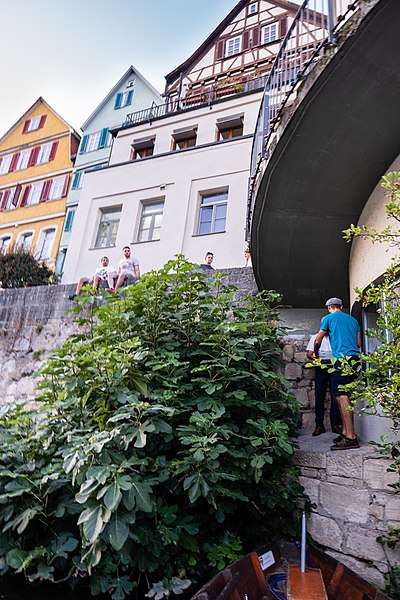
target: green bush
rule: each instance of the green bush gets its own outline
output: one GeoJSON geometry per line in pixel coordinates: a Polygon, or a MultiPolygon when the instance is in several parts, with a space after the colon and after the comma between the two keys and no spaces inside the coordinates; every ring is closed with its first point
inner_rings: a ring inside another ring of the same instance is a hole
{"type": "Polygon", "coordinates": [[[54,273],[45,265],[36,260],[32,254],[26,251],[21,248],[4,254],[0,252],[0,280],[3,288],[16,288],[36,286],[49,284],[54,273]]]}
{"type": "Polygon", "coordinates": [[[23,573],[29,581],[65,581],[74,586],[83,578],[90,583],[92,594],[106,593],[115,600],[123,598],[135,588],[157,599],[195,584],[252,546],[295,532],[295,511],[302,492],[291,459],[298,418],[298,406],[288,391],[289,384],[279,372],[280,359],[278,318],[270,303],[277,300],[277,294],[265,293],[235,305],[232,300],[234,290],[223,285],[221,275],[209,276],[180,257],[157,272],[152,272],[99,308],[92,294],[81,295],[78,309],[82,333],[71,336],[42,369],[40,403],[34,408],[15,406],[4,409],[0,421],[2,440],[0,451],[0,565],[2,573],[23,573]]]}

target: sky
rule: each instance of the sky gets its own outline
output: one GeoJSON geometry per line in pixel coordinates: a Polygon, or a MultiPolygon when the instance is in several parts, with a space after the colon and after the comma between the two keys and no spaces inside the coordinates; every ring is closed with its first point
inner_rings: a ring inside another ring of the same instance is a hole
{"type": "Polygon", "coordinates": [[[165,84],[164,76],[189,57],[237,3],[237,0],[0,0],[3,56],[1,67],[0,122],[0,138],[19,119],[41,95],[66,122],[79,131],[84,122],[126,71],[132,64],[158,91],[163,92],[165,84]]]}

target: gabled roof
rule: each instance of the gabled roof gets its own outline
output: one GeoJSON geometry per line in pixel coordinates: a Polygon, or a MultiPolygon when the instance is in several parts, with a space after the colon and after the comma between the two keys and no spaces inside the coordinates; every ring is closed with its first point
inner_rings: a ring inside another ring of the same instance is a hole
{"type": "MultiPolygon", "coordinates": [[[[214,44],[216,40],[222,32],[245,6],[249,4],[249,0],[240,0],[230,12],[220,23],[208,37],[195,51],[188,59],[165,76],[167,85],[179,77],[180,73],[186,72],[202,55],[206,51],[214,44]]],[[[270,2],[278,7],[297,13],[300,5],[288,0],[269,0],[270,2]]]]}
{"type": "Polygon", "coordinates": [[[45,105],[57,118],[61,120],[70,132],[76,136],[80,139],[80,134],[59,115],[43,98],[44,97],[39,97],[34,103],[14,124],[0,139],[0,145],[21,123],[21,122],[25,121],[30,113],[41,103],[45,105]]]}
{"type": "Polygon", "coordinates": [[[131,65],[128,69],[93,112],[91,114],[81,127],[82,131],[84,131],[90,123],[97,115],[101,110],[114,95],[124,81],[130,76],[135,75],[148,87],[156,94],[159,96],[161,96],[160,92],[154,88],[154,87],[137,69],[132,66],[131,65]]]}

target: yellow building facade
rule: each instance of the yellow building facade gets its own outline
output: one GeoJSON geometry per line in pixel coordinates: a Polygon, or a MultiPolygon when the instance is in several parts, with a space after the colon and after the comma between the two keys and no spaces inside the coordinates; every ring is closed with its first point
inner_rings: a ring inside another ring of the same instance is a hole
{"type": "Polygon", "coordinates": [[[74,159],[79,145],[80,136],[40,97],[33,105],[0,140],[0,252],[4,253],[15,248],[22,247],[31,252],[37,259],[45,262],[50,268],[54,268],[65,218],[67,193],[69,189],[74,159]]]}

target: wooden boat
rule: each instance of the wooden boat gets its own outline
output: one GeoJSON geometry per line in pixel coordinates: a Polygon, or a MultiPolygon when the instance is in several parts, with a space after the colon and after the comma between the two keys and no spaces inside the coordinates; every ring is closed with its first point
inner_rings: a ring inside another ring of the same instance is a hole
{"type": "Polygon", "coordinates": [[[282,599],[317,600],[325,598],[329,600],[391,600],[387,596],[344,565],[325,553],[310,545],[307,549],[307,559],[306,572],[314,571],[322,575],[321,585],[324,590],[319,593],[313,589],[309,592],[299,589],[298,581],[299,577],[300,552],[296,544],[283,542],[264,547],[257,551],[243,557],[219,573],[198,591],[190,600],[271,600],[282,599]],[[294,571],[296,576],[290,581],[290,571],[294,571]],[[280,589],[275,588],[280,585],[280,589]]]}

